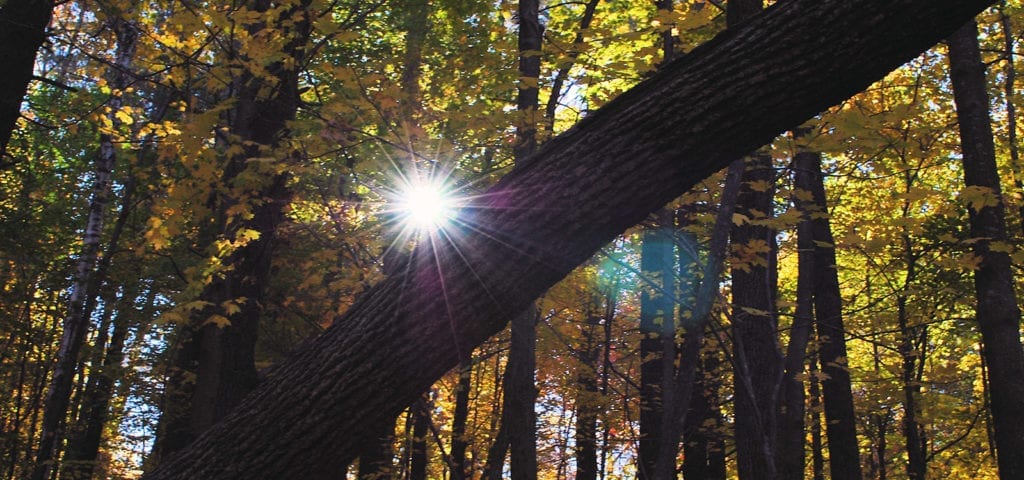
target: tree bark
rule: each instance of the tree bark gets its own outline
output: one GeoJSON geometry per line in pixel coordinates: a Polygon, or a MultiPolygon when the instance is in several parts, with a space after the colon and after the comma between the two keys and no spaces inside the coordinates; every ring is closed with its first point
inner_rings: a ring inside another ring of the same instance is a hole
{"type": "Polygon", "coordinates": [[[458,218],[466,232],[417,248],[405,273],[387,278],[371,289],[325,332],[270,369],[265,380],[227,419],[144,478],[153,479],[208,479],[335,478],[355,456],[370,427],[399,412],[461,360],[457,351],[474,347],[504,327],[508,320],[606,243],[719,168],[864,88],[943,38],[991,3],[987,0],[792,0],[778,3],[757,18],[727,31],[674,62],[547,144],[486,191],[470,200],[458,218]]]}
{"type": "MultiPolygon", "coordinates": [[[[803,200],[805,193],[809,193],[808,184],[810,166],[817,166],[819,155],[813,152],[800,150],[793,157],[794,183],[797,192],[794,196],[794,203],[802,217],[797,227],[798,271],[797,275],[796,306],[785,359],[781,390],[778,439],[779,451],[776,460],[779,479],[803,479],[806,461],[805,446],[805,399],[804,382],[798,377],[804,372],[807,346],[813,319],[814,284],[815,280],[814,245],[812,220],[820,211],[812,201],[803,200]]],[[[799,137],[799,129],[793,136],[799,137]]]]}
{"type": "Polygon", "coordinates": [[[977,299],[976,314],[984,345],[983,353],[988,368],[991,398],[991,407],[995,429],[997,460],[1001,479],[1024,478],[1024,359],[1020,339],[1020,316],[1009,255],[997,245],[1008,240],[991,126],[985,69],[979,52],[976,23],[972,20],[949,38],[950,73],[959,120],[965,180],[965,185],[988,188],[999,198],[996,205],[969,211],[971,236],[975,240],[974,253],[982,260],[974,275],[977,299]]]}
{"type": "Polygon", "coordinates": [[[640,372],[640,426],[638,478],[644,480],[653,478],[658,452],[664,439],[662,426],[664,419],[663,395],[666,381],[672,380],[672,369],[666,377],[666,362],[675,365],[675,332],[674,309],[675,303],[674,246],[670,211],[660,210],[653,226],[644,231],[641,249],[641,279],[640,344],[641,365],[640,372]]]}
{"type": "MultiPolygon", "coordinates": [[[[248,187],[243,194],[218,194],[215,200],[219,226],[218,238],[234,239],[242,229],[258,231],[258,237],[229,254],[221,263],[231,267],[209,281],[198,298],[209,306],[193,314],[181,333],[182,340],[174,353],[154,454],[156,462],[182,448],[229,413],[256,385],[255,349],[264,293],[269,278],[273,251],[277,243],[276,230],[285,219],[284,210],[290,200],[287,174],[258,174],[264,183],[257,187],[248,187]],[[233,218],[227,213],[234,205],[255,198],[262,200],[252,208],[251,219],[233,218]],[[209,321],[215,314],[227,319],[227,325],[209,321]],[[226,310],[225,305],[235,305],[235,311],[226,310]]],[[[228,115],[229,133],[243,151],[228,158],[221,183],[230,187],[249,166],[251,158],[271,155],[279,147],[288,122],[293,119],[299,105],[298,76],[311,30],[309,6],[312,0],[294,0],[292,6],[275,18],[249,26],[251,35],[271,28],[290,39],[280,53],[295,62],[276,61],[266,67],[274,80],[257,79],[250,73],[244,73],[233,79],[232,90],[236,103],[228,115]]],[[[250,10],[264,12],[271,8],[270,1],[251,0],[246,4],[250,10]]],[[[276,152],[281,162],[294,161],[292,152],[276,152]]]]}
{"type": "MultiPolygon", "coordinates": [[[[678,301],[676,294],[674,231],[672,212],[664,209],[655,214],[654,225],[644,231],[642,239],[640,269],[642,278],[640,324],[640,351],[641,361],[639,430],[640,434],[638,453],[637,477],[641,480],[653,479],[659,452],[663,447],[662,442],[674,440],[666,438],[663,426],[666,420],[665,413],[676,406],[664,406],[665,395],[675,374],[676,340],[675,307],[678,301]]],[[[674,55],[675,40],[672,25],[665,25],[658,37],[662,46],[662,65],[667,64],[674,55]]],[[[672,12],[673,0],[654,0],[659,13],[672,12]]]]}
{"type": "Polygon", "coordinates": [[[834,241],[828,218],[828,208],[825,193],[820,154],[806,152],[796,174],[800,179],[797,187],[812,193],[813,212],[810,223],[813,242],[814,288],[814,319],[819,342],[818,356],[821,363],[821,371],[824,375],[821,385],[829,450],[829,462],[832,478],[836,480],[861,480],[861,472],[851,380],[846,361],[847,357],[845,331],[842,315],[842,300],[838,275],[834,241]]]}
{"type": "Polygon", "coordinates": [[[583,342],[578,351],[580,363],[576,376],[577,390],[575,401],[576,426],[575,431],[576,459],[576,480],[598,480],[597,440],[597,423],[599,411],[601,405],[598,386],[598,366],[601,356],[601,346],[596,337],[596,331],[599,325],[610,320],[607,316],[603,317],[592,315],[587,320],[588,324],[583,326],[583,342]]]}
{"type": "MultiPolygon", "coordinates": [[[[110,402],[114,392],[115,381],[123,376],[124,345],[129,332],[128,315],[124,304],[135,300],[122,299],[121,305],[114,321],[113,331],[102,358],[102,365],[91,372],[85,391],[77,427],[72,432],[68,439],[66,452],[61,463],[61,478],[73,480],[86,480],[92,478],[97,468],[97,461],[103,434],[109,415],[110,402]]],[[[106,308],[113,308],[112,304],[106,308]]]]}
{"type": "MultiPolygon", "coordinates": [[[[811,441],[812,475],[812,480],[824,480],[824,462],[823,447],[821,427],[821,398],[818,377],[819,374],[817,353],[814,353],[809,363],[809,384],[808,388],[810,397],[811,441]]],[[[877,480],[884,480],[884,476],[877,480]]]]}
{"type": "Polygon", "coordinates": [[[466,452],[468,445],[468,438],[466,434],[466,425],[468,417],[473,362],[463,362],[459,369],[459,380],[455,392],[454,409],[452,423],[452,432],[451,449],[452,467],[451,480],[464,480],[472,477],[466,464],[466,452]]]}
{"type": "Polygon", "coordinates": [[[428,464],[428,439],[432,410],[432,403],[429,398],[429,394],[424,394],[411,408],[411,416],[413,420],[412,437],[410,443],[410,455],[409,480],[426,480],[428,464]]]}
{"type": "MultiPolygon", "coordinates": [[[[741,480],[772,479],[776,477],[775,463],[779,392],[777,383],[782,377],[782,357],[778,342],[776,306],[777,287],[775,230],[762,224],[774,216],[775,175],[771,155],[758,151],[744,161],[743,185],[736,199],[736,214],[747,220],[734,225],[731,232],[731,246],[733,253],[748,251],[731,259],[732,289],[732,324],[734,349],[735,431],[738,475],[741,480]]],[[[757,15],[763,8],[764,0],[732,0],[727,7],[727,25],[733,27],[757,15]]]]}
{"type": "Polygon", "coordinates": [[[0,65],[4,65],[5,72],[0,77],[0,171],[6,166],[7,147],[20,115],[21,105],[34,71],[36,54],[46,38],[46,28],[51,20],[54,6],[52,0],[9,0],[0,7],[0,65]]]}
{"type": "Polygon", "coordinates": [[[394,451],[393,447],[396,418],[392,417],[384,422],[374,435],[372,435],[360,449],[357,476],[357,480],[387,480],[393,478],[394,464],[394,451]]]}
{"type": "MultiPolygon", "coordinates": [[[[537,394],[535,383],[536,357],[536,327],[539,314],[535,306],[522,311],[519,316],[512,319],[509,360],[505,380],[505,405],[511,474],[513,480],[533,480],[537,477],[536,421],[535,405],[537,394]]],[[[518,39],[519,61],[519,73],[523,83],[519,85],[517,99],[517,111],[520,116],[516,131],[516,143],[513,150],[514,160],[518,164],[533,154],[537,147],[536,135],[540,69],[540,54],[542,38],[542,29],[539,19],[539,0],[520,0],[518,7],[519,31],[518,39]]]]}
{"type": "MultiPolygon", "coordinates": [[[[61,442],[61,430],[67,416],[80,353],[91,324],[91,315],[97,292],[106,268],[98,269],[99,255],[108,203],[113,183],[112,177],[117,157],[114,135],[104,132],[100,137],[100,146],[94,169],[94,180],[82,248],[68,302],[68,311],[63,323],[62,335],[52,377],[48,387],[41,431],[41,439],[32,476],[33,480],[45,480],[54,468],[61,442]]],[[[129,75],[131,63],[134,58],[138,33],[134,25],[121,18],[112,18],[110,23],[116,37],[115,67],[111,70],[110,83],[114,91],[107,105],[110,109],[109,121],[112,129],[117,129],[121,124],[116,115],[123,105],[122,93],[131,80],[129,75]]],[[[103,261],[109,266],[109,254],[103,261]]]]}
{"type": "Polygon", "coordinates": [[[748,159],[743,178],[744,185],[737,199],[736,214],[745,216],[752,222],[734,226],[731,236],[733,252],[747,248],[764,250],[742,259],[733,258],[732,273],[733,330],[735,369],[734,373],[737,462],[740,480],[771,479],[776,477],[775,467],[778,401],[778,381],[782,376],[782,355],[779,348],[776,309],[776,252],[775,231],[759,223],[772,217],[775,176],[770,155],[758,153],[748,159]]]}

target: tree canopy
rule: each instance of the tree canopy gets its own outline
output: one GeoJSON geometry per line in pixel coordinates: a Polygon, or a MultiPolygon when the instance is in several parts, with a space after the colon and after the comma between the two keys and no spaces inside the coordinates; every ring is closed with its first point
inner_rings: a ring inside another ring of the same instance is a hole
{"type": "Polygon", "coordinates": [[[2,279],[5,476],[67,479],[105,475],[150,478],[338,478],[383,432],[381,462],[394,478],[476,478],[499,431],[507,322],[537,303],[537,478],[568,478],[584,461],[604,478],[635,476],[639,399],[639,292],[669,298],[668,314],[679,318],[666,371],[700,385],[679,404],[682,447],[702,438],[722,455],[722,476],[736,468],[734,412],[722,375],[744,380],[732,308],[716,298],[742,287],[698,264],[726,261],[734,272],[761,266],[778,286],[772,342],[792,344],[802,330],[808,345],[794,349],[790,380],[800,392],[806,476],[823,470],[821,400],[831,417],[830,368],[850,372],[854,450],[870,478],[972,472],[1013,478],[996,445],[988,399],[1006,396],[988,376],[1004,367],[985,363],[986,324],[967,281],[993,251],[1004,254],[1010,291],[1020,264],[1014,77],[1014,1],[990,10],[990,0],[788,0],[726,29],[722,2],[541,4],[541,49],[523,49],[515,4],[478,2],[249,1],[230,6],[192,2],[92,0],[56,4],[29,84],[0,174],[2,279]],[[990,73],[997,171],[1007,192],[959,181],[961,148],[942,41],[979,13],[979,31],[990,73]],[[819,273],[831,269],[845,326],[819,320],[803,332],[797,269],[806,267],[806,248],[834,251],[813,261],[819,273]],[[769,213],[746,208],[729,215],[716,172],[761,147],[774,180],[745,182],[743,189],[770,193],[769,213]],[[653,225],[671,226],[670,279],[652,279],[640,260],[641,231],[653,225]],[[766,226],[772,238],[734,240],[728,251],[714,252],[716,214],[730,224],[766,226]],[[817,152],[821,192],[787,181],[790,156],[817,152]],[[974,213],[1006,202],[1006,238],[972,233],[974,213]],[[715,291],[701,320],[690,322],[698,289],[686,290],[688,274],[715,291]],[[513,163],[523,125],[537,125],[537,152],[513,163]],[[829,219],[810,246],[797,246],[797,228],[803,219],[829,219]],[[538,88],[540,107],[513,108],[517,92],[538,88]],[[541,59],[539,77],[517,72],[515,58],[541,59]],[[830,334],[846,344],[846,358],[825,359],[830,334]],[[675,49],[684,52],[659,67],[656,58],[675,49]],[[699,367],[695,378],[682,374],[686,362],[699,367]],[[700,341],[687,357],[686,340],[700,341]]]}

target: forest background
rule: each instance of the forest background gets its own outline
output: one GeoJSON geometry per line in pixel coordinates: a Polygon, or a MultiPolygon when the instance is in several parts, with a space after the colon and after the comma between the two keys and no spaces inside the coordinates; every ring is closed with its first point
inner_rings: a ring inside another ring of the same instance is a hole
{"type": "MultiPolygon", "coordinates": [[[[0,57],[12,72],[2,85],[0,136],[0,470],[4,478],[135,478],[176,454],[228,413],[292,348],[327,328],[372,286],[409,264],[412,248],[480,233],[455,208],[483,192],[540,146],[698,45],[762,9],[761,1],[550,2],[254,0],[227,2],[109,0],[53,1],[0,1],[0,57]],[[440,189],[451,208],[434,220],[415,222],[410,208],[430,199],[407,195],[430,187],[440,189]]],[[[458,356],[462,364],[366,441],[348,475],[363,478],[659,478],[658,467],[685,478],[1001,478],[1015,478],[1014,445],[1000,449],[992,401],[1007,392],[991,380],[976,282],[993,262],[1004,268],[1001,313],[1010,318],[1019,369],[1019,312],[1013,291],[1024,260],[1024,172],[1018,148],[1016,67],[1021,4],[1005,0],[978,17],[977,22],[836,107],[705,181],[611,243],[544,295],[505,332],[458,356]],[[995,184],[973,177],[964,129],[965,83],[949,65],[964,58],[987,74],[981,85],[995,184]],[[996,211],[1002,232],[978,234],[977,220],[996,211]]]]}

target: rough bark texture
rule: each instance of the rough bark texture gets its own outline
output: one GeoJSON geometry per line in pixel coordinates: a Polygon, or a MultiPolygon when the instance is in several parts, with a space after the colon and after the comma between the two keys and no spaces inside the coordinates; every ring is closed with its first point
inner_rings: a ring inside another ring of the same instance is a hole
{"type": "Polygon", "coordinates": [[[0,7],[0,65],[4,65],[4,74],[0,76],[0,170],[6,165],[6,148],[19,117],[21,104],[33,75],[36,54],[46,37],[46,29],[52,17],[53,0],[9,0],[0,7]]]}
{"type": "MultiPolygon", "coordinates": [[[[94,177],[87,221],[83,237],[83,244],[68,302],[68,311],[63,323],[62,335],[53,374],[48,387],[41,431],[41,439],[32,476],[33,480],[42,480],[48,477],[53,468],[61,442],[61,428],[68,413],[73,387],[73,382],[79,363],[79,356],[91,323],[91,313],[101,279],[97,266],[106,214],[113,183],[113,171],[117,159],[116,140],[110,133],[100,135],[100,150],[95,162],[94,177]]],[[[116,68],[111,70],[110,83],[113,89],[120,92],[128,86],[131,62],[134,57],[138,33],[134,26],[123,20],[115,18],[110,21],[117,39],[116,68]]],[[[121,125],[115,114],[121,108],[123,101],[119,93],[111,96],[108,102],[111,126],[116,129],[121,125]]]]}
{"type": "MultiPolygon", "coordinates": [[[[777,287],[775,230],[761,223],[773,217],[773,200],[775,189],[775,176],[771,156],[759,151],[747,159],[743,176],[743,184],[736,201],[736,213],[748,220],[732,226],[731,238],[733,255],[732,264],[732,319],[734,347],[735,435],[738,474],[741,480],[776,478],[775,465],[779,391],[777,384],[782,372],[782,357],[778,342],[776,304],[777,287]]],[[[763,0],[730,0],[727,10],[727,25],[734,27],[758,14],[763,7],[763,0]]]]}
{"type": "MultiPolygon", "coordinates": [[[[256,385],[255,348],[265,288],[269,281],[272,253],[277,243],[276,230],[285,219],[284,209],[290,200],[286,174],[257,174],[263,176],[264,184],[240,194],[219,195],[215,201],[220,223],[217,238],[234,238],[238,230],[247,229],[259,232],[259,237],[231,253],[221,262],[232,267],[211,280],[198,297],[209,305],[192,316],[182,335],[183,340],[175,353],[153,459],[159,460],[185,447],[200,434],[225,417],[256,385]],[[227,213],[235,204],[260,199],[250,219],[231,218],[227,213]],[[220,315],[230,322],[226,325],[207,321],[214,315],[220,315]],[[237,304],[237,311],[231,314],[223,308],[227,304],[237,304]]],[[[293,119],[299,104],[297,65],[301,65],[311,26],[308,18],[294,23],[295,16],[308,15],[310,0],[296,0],[292,8],[271,20],[292,25],[285,30],[278,25],[257,24],[249,27],[251,35],[267,29],[278,29],[291,40],[284,45],[282,55],[296,59],[294,63],[274,62],[267,67],[275,81],[260,80],[247,73],[233,79],[232,92],[237,102],[227,118],[231,139],[243,146],[243,152],[228,159],[221,183],[230,187],[250,165],[249,158],[270,156],[282,137],[288,121],[293,119]]],[[[250,0],[247,7],[254,11],[266,11],[272,6],[268,0],[250,0]]],[[[275,155],[287,162],[291,152],[279,152],[275,155]]]]}
{"type": "Polygon", "coordinates": [[[778,342],[776,308],[776,232],[760,223],[772,216],[775,177],[771,156],[759,153],[748,159],[743,178],[744,184],[737,199],[736,214],[745,216],[752,222],[734,226],[731,236],[733,254],[749,249],[748,253],[732,259],[732,316],[735,368],[734,372],[737,463],[740,480],[776,478],[775,466],[778,401],[778,381],[782,375],[782,356],[778,342]]]}
{"type": "Polygon", "coordinates": [[[374,286],[323,334],[268,371],[267,378],[227,419],[144,478],[335,479],[358,452],[358,445],[373,425],[399,412],[461,360],[457,352],[469,350],[500,330],[537,297],[610,240],[724,165],[860,90],[945,37],[992,2],[988,0],[791,0],[779,2],[756,19],[723,33],[679,59],[550,142],[481,195],[472,199],[459,218],[467,227],[464,233],[420,247],[411,257],[409,269],[374,286]]]}
{"type": "MultiPolygon", "coordinates": [[[[974,274],[977,299],[976,313],[984,344],[983,352],[988,370],[1000,478],[1024,478],[1024,358],[1019,335],[1020,317],[1010,260],[1007,252],[992,248],[994,242],[1006,242],[1008,238],[1004,214],[1004,205],[1001,199],[997,205],[970,211],[971,237],[978,240],[974,245],[974,253],[983,260],[974,274]]],[[[979,51],[976,26],[973,20],[948,39],[951,73],[959,122],[966,185],[988,188],[1001,197],[989,112],[986,77],[979,51]]]]}
{"type": "Polygon", "coordinates": [[[825,376],[821,383],[829,451],[829,462],[832,478],[838,480],[861,480],[861,472],[851,380],[845,359],[847,358],[845,332],[842,316],[842,301],[838,276],[834,240],[827,215],[828,211],[819,154],[808,152],[797,168],[798,188],[808,191],[812,194],[812,206],[811,233],[813,241],[814,289],[814,317],[819,343],[818,353],[825,376]]]}

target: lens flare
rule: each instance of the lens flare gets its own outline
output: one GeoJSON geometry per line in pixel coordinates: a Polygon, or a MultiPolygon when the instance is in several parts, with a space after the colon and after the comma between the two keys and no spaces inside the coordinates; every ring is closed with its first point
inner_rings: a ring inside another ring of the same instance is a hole
{"type": "Polygon", "coordinates": [[[442,229],[456,217],[457,207],[457,202],[455,198],[447,193],[443,185],[427,184],[411,185],[400,195],[398,209],[403,217],[403,221],[410,227],[420,231],[431,232],[442,229]]]}

